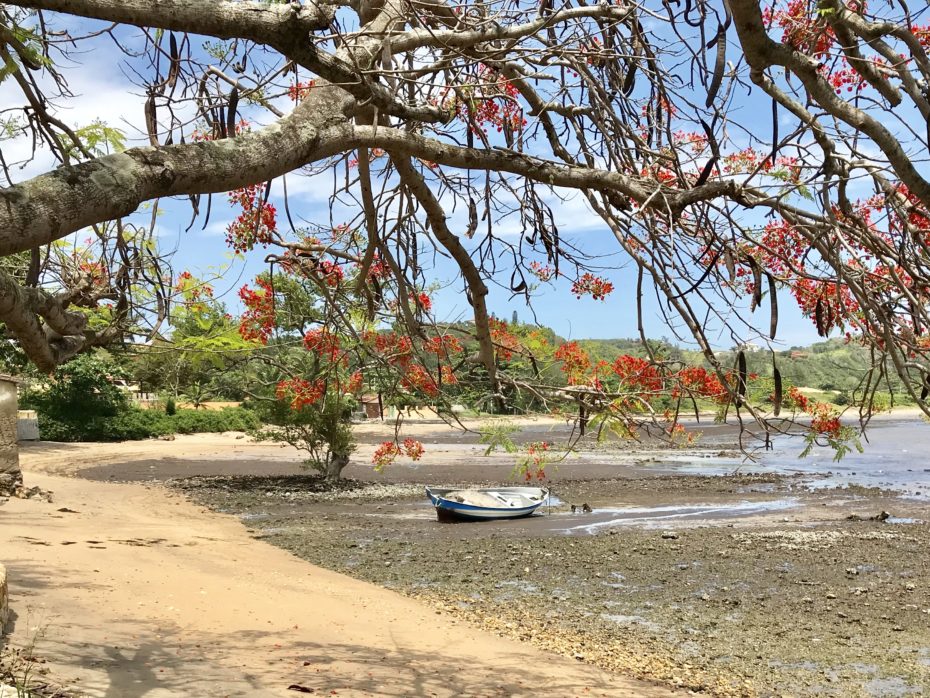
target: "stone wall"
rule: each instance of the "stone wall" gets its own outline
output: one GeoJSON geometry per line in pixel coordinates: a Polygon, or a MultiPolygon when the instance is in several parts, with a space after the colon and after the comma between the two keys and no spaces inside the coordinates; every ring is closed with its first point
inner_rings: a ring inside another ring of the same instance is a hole
{"type": "Polygon", "coordinates": [[[0,496],[11,493],[13,489],[22,484],[22,477],[19,464],[17,440],[18,415],[17,402],[17,383],[0,378],[0,496]]]}
{"type": "Polygon", "coordinates": [[[8,592],[8,588],[6,570],[4,566],[0,563],[0,636],[4,635],[4,629],[9,617],[8,592]]]}

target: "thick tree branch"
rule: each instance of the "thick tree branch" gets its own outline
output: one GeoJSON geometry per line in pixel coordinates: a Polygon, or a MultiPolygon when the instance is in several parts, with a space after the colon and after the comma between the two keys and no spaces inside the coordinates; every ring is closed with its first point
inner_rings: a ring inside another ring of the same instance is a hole
{"type": "Polygon", "coordinates": [[[379,147],[396,154],[403,154],[426,161],[463,169],[508,172],[548,185],[575,189],[610,190],[629,197],[638,203],[666,212],[678,213],[691,204],[722,197],[737,198],[744,194],[740,185],[734,180],[718,180],[690,189],[680,189],[658,184],[654,179],[639,177],[588,167],[568,165],[505,149],[483,150],[460,146],[396,129],[355,125],[352,137],[353,146],[379,147]]]}
{"type": "Polygon", "coordinates": [[[767,33],[758,0],[730,0],[730,5],[740,43],[750,67],[753,81],[760,85],[763,80],[765,71],[774,66],[783,67],[798,77],[813,99],[832,115],[871,138],[888,159],[896,174],[912,193],[919,197],[924,204],[930,206],[930,184],[919,172],[897,138],[876,118],[839,97],[826,79],[818,70],[818,64],[814,59],[770,38],[767,33]]]}
{"type": "Polygon", "coordinates": [[[348,139],[346,115],[337,109],[345,103],[338,88],[326,86],[314,91],[317,99],[303,103],[289,116],[266,128],[230,139],[168,146],[137,148],[58,169],[0,191],[0,256],[30,249],[61,238],[84,227],[131,214],[142,202],[165,196],[221,192],[268,180],[342,151],[348,139]]]}
{"type": "Polygon", "coordinates": [[[311,32],[329,27],[334,17],[334,7],[323,3],[287,4],[193,0],[24,0],[13,4],[27,8],[58,11],[72,15],[139,26],[200,34],[226,39],[237,38],[248,39],[275,49],[298,64],[340,87],[357,99],[374,103],[385,113],[428,122],[442,122],[449,117],[442,109],[427,105],[409,105],[401,103],[386,86],[367,79],[349,62],[320,50],[313,44],[311,32]]]}

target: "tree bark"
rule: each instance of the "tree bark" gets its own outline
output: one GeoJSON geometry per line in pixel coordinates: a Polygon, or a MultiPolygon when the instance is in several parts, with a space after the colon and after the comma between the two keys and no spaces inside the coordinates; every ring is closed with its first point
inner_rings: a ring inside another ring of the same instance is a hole
{"type": "Polygon", "coordinates": [[[0,496],[12,496],[23,486],[23,478],[18,455],[17,430],[18,414],[17,387],[15,383],[5,380],[0,380],[0,496]]]}
{"type": "Polygon", "coordinates": [[[349,454],[343,454],[331,453],[329,457],[324,475],[326,480],[334,481],[341,479],[341,472],[348,464],[350,460],[349,454]]]}

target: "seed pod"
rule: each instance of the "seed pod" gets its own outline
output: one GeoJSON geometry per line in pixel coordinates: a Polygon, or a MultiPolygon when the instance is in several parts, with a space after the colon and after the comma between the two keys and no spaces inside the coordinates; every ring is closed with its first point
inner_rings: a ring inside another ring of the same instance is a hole
{"type": "Polygon", "coordinates": [[[822,299],[818,299],[815,306],[814,318],[818,333],[819,336],[824,337],[827,335],[824,313],[824,305],[822,299]]]}
{"type": "Polygon", "coordinates": [[[636,62],[632,61],[627,61],[628,70],[623,81],[622,90],[623,94],[627,96],[631,94],[635,86],[637,66],[636,62]]]}
{"type": "Polygon", "coordinates": [[[753,276],[753,296],[750,307],[750,312],[754,311],[761,303],[762,299],[762,272],[760,267],[754,258],[750,256],[748,259],[748,263],[751,269],[753,276]]]}
{"type": "Polygon", "coordinates": [[[741,406],[745,401],[747,386],[747,381],[748,375],[746,358],[744,350],[740,350],[737,355],[737,370],[738,374],[737,381],[737,398],[736,403],[737,407],[741,406]]]}
{"type": "Polygon", "coordinates": [[[726,40],[724,27],[720,25],[716,36],[717,48],[716,61],[713,76],[709,87],[705,104],[707,108],[711,107],[722,83],[723,75],[726,62],[726,40]]]}
{"type": "Polygon", "coordinates": [[[774,395],[774,416],[779,416],[781,409],[783,398],[783,387],[781,374],[777,366],[774,361],[774,355],[773,358],[774,395]]]}
{"type": "Polygon", "coordinates": [[[169,36],[169,46],[171,63],[165,85],[168,88],[173,88],[176,82],[180,72],[180,58],[177,43],[174,35],[172,32],[169,36]]]}
{"type": "Polygon", "coordinates": [[[705,165],[701,172],[697,181],[695,182],[694,187],[698,187],[706,183],[710,176],[717,162],[716,157],[712,157],[705,165]]]}
{"type": "Polygon", "coordinates": [[[724,254],[724,259],[728,274],[730,283],[735,282],[735,266],[732,254],[729,249],[724,254]]]}
{"type": "Polygon", "coordinates": [[[157,134],[157,125],[155,97],[154,93],[150,93],[144,106],[144,112],[146,127],[151,145],[155,147],[159,146],[157,134]]]}
{"type": "Polygon", "coordinates": [[[227,115],[227,136],[232,137],[236,136],[237,107],[239,99],[239,94],[237,86],[233,86],[229,96],[227,115]]]}
{"type": "Polygon", "coordinates": [[[40,256],[40,249],[38,247],[31,249],[30,256],[30,264],[27,273],[25,283],[26,287],[33,287],[37,286],[39,279],[41,263],[40,256]]]}
{"type": "Polygon", "coordinates": [[[778,321],[778,305],[775,279],[770,273],[766,273],[768,282],[770,301],[770,339],[775,339],[778,321]]]}

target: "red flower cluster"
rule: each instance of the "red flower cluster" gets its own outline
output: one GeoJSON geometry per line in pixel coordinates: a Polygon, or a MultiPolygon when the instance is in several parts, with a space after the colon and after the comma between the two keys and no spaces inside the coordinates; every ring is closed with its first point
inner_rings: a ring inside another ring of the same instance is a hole
{"type": "Polygon", "coordinates": [[[298,82],[288,88],[288,96],[293,101],[298,102],[306,98],[310,91],[315,85],[315,80],[310,80],[306,82],[298,82]]]}
{"type": "Polygon", "coordinates": [[[411,295],[411,298],[422,311],[428,313],[432,311],[432,301],[429,295],[425,292],[419,292],[411,295]]]}
{"type": "Polygon", "coordinates": [[[381,281],[390,278],[391,272],[390,268],[376,253],[371,264],[369,267],[368,276],[369,281],[374,280],[381,281]]]}
{"type": "Polygon", "coordinates": [[[448,334],[433,336],[425,341],[423,348],[424,350],[441,358],[456,354],[461,353],[463,349],[461,344],[456,337],[448,334]]]}
{"type": "Polygon", "coordinates": [[[547,265],[543,265],[537,261],[530,262],[529,268],[530,272],[543,282],[549,282],[556,274],[554,269],[547,265]]]}
{"type": "Polygon", "coordinates": [[[563,344],[558,347],[554,354],[554,358],[562,362],[561,370],[566,374],[569,385],[578,385],[587,383],[587,373],[591,366],[590,358],[577,342],[572,341],[563,344]]]}
{"type": "Polygon", "coordinates": [[[226,242],[235,252],[240,253],[251,250],[257,243],[266,246],[272,242],[276,227],[276,208],[264,200],[266,191],[265,184],[255,184],[230,192],[229,202],[241,206],[243,212],[227,227],[226,242]]]}
{"type": "Polygon", "coordinates": [[[340,341],[338,336],[332,333],[327,328],[316,328],[308,331],[304,336],[303,343],[306,350],[314,353],[322,359],[335,363],[339,358],[341,351],[340,341]]]}
{"type": "Polygon", "coordinates": [[[789,408],[809,414],[812,418],[811,427],[812,432],[833,438],[839,435],[841,428],[839,416],[834,408],[827,403],[816,401],[803,394],[795,387],[790,387],[782,402],[789,408]]]}
{"type": "MultiPolygon", "coordinates": [[[[832,29],[824,19],[814,14],[816,4],[806,0],[790,0],[783,9],[767,8],[763,10],[763,19],[766,25],[778,27],[783,30],[781,41],[795,49],[811,54],[815,57],[822,57],[827,54],[837,39],[832,29]]],[[[847,3],[851,9],[856,3],[847,3]]]]}
{"type": "Polygon", "coordinates": [[[256,279],[256,284],[261,289],[253,290],[246,285],[241,288],[238,294],[246,309],[241,318],[239,330],[240,335],[247,341],[258,341],[266,345],[273,331],[275,318],[273,291],[270,283],[262,279],[256,279]]]}
{"type": "Polygon", "coordinates": [[[631,389],[639,393],[659,393],[663,388],[664,384],[662,376],[657,366],[645,359],[628,355],[620,355],[613,364],[613,371],[620,379],[622,389],[627,390],[631,389]]]}
{"type": "Polygon", "coordinates": [[[585,295],[591,295],[594,300],[603,300],[615,289],[612,283],[594,275],[589,272],[587,272],[572,284],[572,293],[579,299],[585,295]]]}
{"type": "Polygon", "coordinates": [[[514,334],[510,332],[508,325],[505,321],[495,318],[489,318],[489,324],[490,334],[492,341],[496,346],[498,358],[505,361],[512,359],[514,353],[520,351],[521,345],[520,341],[514,334]]]}
{"type": "Polygon", "coordinates": [[[459,118],[469,124],[469,107],[473,109],[476,125],[469,126],[475,133],[482,132],[487,133],[486,124],[494,126],[499,133],[506,127],[515,132],[522,130],[528,123],[518,102],[519,90],[496,70],[482,63],[478,70],[478,74],[460,88],[469,95],[470,99],[460,101],[455,92],[449,89],[443,106],[449,110],[454,108],[459,118]]]}
{"type": "Polygon", "coordinates": [[[353,394],[357,394],[361,390],[363,383],[363,376],[362,372],[357,370],[351,374],[345,389],[345,392],[353,394]]]}
{"type": "Polygon", "coordinates": [[[293,378],[288,380],[282,380],[277,384],[275,394],[278,401],[289,401],[291,409],[296,410],[316,403],[322,398],[326,391],[326,384],[322,379],[311,382],[301,378],[293,378]]]}
{"type": "Polygon", "coordinates": [[[382,332],[369,331],[364,333],[362,337],[363,341],[370,345],[374,345],[375,351],[391,364],[404,367],[408,365],[413,357],[412,351],[413,347],[412,342],[409,337],[390,332],[382,332]]]}
{"type": "Polygon", "coordinates": [[[344,279],[344,272],[341,266],[334,262],[327,260],[323,260],[318,263],[317,267],[317,271],[324,283],[331,288],[338,288],[344,279]]]}
{"type": "Polygon", "coordinates": [[[414,461],[420,460],[425,452],[425,449],[420,441],[408,437],[405,439],[403,444],[406,455],[414,461]]]}
{"type": "Polygon", "coordinates": [[[674,374],[678,385],[672,392],[672,397],[676,398],[684,392],[694,396],[707,398],[723,404],[729,400],[729,394],[726,388],[715,373],[703,367],[687,367],[674,374]]]}
{"type": "Polygon", "coordinates": [[[395,441],[387,441],[382,443],[374,453],[372,458],[372,462],[376,471],[379,471],[392,463],[398,456],[405,455],[415,461],[421,459],[425,452],[425,450],[421,442],[411,438],[406,438],[401,446],[395,441]]]}
{"type": "Polygon", "coordinates": [[[413,363],[406,367],[404,375],[400,383],[402,387],[410,391],[415,392],[419,391],[431,397],[438,395],[439,391],[439,387],[434,377],[424,368],[419,364],[413,363]]]}

